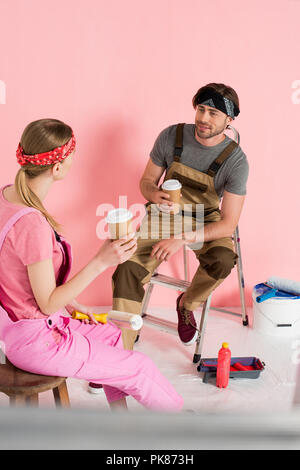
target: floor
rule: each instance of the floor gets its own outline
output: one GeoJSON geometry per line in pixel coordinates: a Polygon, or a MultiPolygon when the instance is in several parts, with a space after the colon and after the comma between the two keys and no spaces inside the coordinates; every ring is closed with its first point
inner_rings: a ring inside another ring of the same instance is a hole
{"type": "MultiPolygon", "coordinates": [[[[144,325],[139,342],[135,344],[135,349],[149,355],[160,369],[183,397],[185,402],[184,409],[199,412],[218,414],[225,412],[243,413],[275,411],[281,413],[292,409],[295,390],[295,383],[299,342],[296,338],[268,336],[257,331],[252,326],[252,310],[248,309],[250,323],[248,327],[242,325],[240,317],[230,315],[211,310],[207,322],[202,358],[216,357],[222,342],[228,342],[233,356],[255,356],[265,363],[265,369],[257,379],[231,379],[226,389],[218,389],[213,382],[203,383],[202,378],[197,370],[197,366],[192,362],[194,346],[184,346],[180,341],[177,335],[158,330],[147,324],[144,325]]],[[[67,382],[72,409],[107,410],[108,407],[104,393],[97,395],[90,394],[87,390],[87,382],[69,378],[67,382]]],[[[159,308],[151,308],[149,313],[160,316],[172,321],[176,321],[176,314],[173,309],[159,308]]],[[[54,402],[52,392],[44,392],[40,397],[40,407],[47,408],[54,408],[54,402]]],[[[137,411],[143,409],[133,398],[128,397],[128,408],[132,411],[137,411]]],[[[0,406],[8,407],[8,397],[0,394],[0,406]]],[[[98,307],[97,312],[109,311],[109,307],[98,307]]],[[[235,308],[230,310],[239,311],[235,308]]]]}

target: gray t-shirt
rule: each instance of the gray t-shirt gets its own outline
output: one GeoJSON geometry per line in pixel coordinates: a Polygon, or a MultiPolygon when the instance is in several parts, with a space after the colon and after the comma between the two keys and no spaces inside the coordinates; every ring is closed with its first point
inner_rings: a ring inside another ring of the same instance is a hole
{"type": "MultiPolygon", "coordinates": [[[[215,189],[220,199],[222,198],[224,190],[235,194],[242,195],[246,195],[246,186],[249,170],[249,166],[246,156],[239,145],[226,160],[222,165],[214,178],[215,189]]],[[[183,138],[183,151],[181,155],[181,163],[202,172],[207,172],[211,164],[232,140],[227,136],[220,144],[213,146],[205,146],[198,142],[195,137],[195,124],[185,124],[183,138]]],[[[151,159],[153,163],[161,167],[168,169],[174,160],[174,155],[176,128],[177,125],[171,125],[162,131],[157,138],[150,154],[151,159]]]]}

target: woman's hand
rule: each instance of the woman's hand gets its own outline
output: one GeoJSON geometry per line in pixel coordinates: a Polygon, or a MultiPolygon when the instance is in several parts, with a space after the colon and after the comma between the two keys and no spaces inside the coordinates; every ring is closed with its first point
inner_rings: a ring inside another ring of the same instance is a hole
{"type": "Polygon", "coordinates": [[[74,298],[71,303],[65,306],[65,308],[71,316],[74,310],[76,310],[87,315],[89,318],[81,320],[79,320],[85,322],[83,323],[97,324],[98,322],[95,318],[91,310],[92,310],[91,307],[83,305],[77,302],[74,298]]]}
{"type": "Polygon", "coordinates": [[[108,239],[102,245],[95,258],[99,264],[100,267],[106,269],[106,268],[120,264],[128,260],[133,255],[136,250],[137,246],[137,238],[134,234],[130,234],[125,237],[121,239],[112,241],[108,239]]]}
{"type": "Polygon", "coordinates": [[[86,319],[80,320],[87,324],[98,324],[98,322],[95,318],[93,313],[87,309],[84,313],[90,318],[86,319]]]}
{"type": "Polygon", "coordinates": [[[173,238],[159,241],[157,244],[155,244],[153,248],[151,253],[151,257],[155,257],[157,260],[164,261],[168,261],[170,258],[172,256],[186,243],[185,240],[173,238]]]}

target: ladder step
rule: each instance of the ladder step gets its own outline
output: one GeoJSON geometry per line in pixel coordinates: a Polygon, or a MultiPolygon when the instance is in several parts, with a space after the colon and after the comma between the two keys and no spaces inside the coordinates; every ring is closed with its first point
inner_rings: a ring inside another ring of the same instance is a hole
{"type": "Polygon", "coordinates": [[[172,334],[176,334],[177,336],[177,323],[173,322],[163,319],[144,313],[142,316],[143,320],[143,324],[148,325],[150,325],[155,328],[172,334]]]}
{"type": "Polygon", "coordinates": [[[174,289],[182,291],[185,292],[190,285],[190,282],[178,279],[173,278],[162,274],[155,274],[157,275],[153,275],[149,282],[151,283],[149,284],[155,284],[163,286],[167,286],[174,289]]]}

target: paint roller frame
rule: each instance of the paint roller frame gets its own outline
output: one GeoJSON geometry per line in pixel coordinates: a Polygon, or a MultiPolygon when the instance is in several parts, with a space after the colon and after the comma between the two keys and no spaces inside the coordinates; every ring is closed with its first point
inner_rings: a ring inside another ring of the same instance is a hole
{"type": "MultiPolygon", "coordinates": [[[[279,298],[286,299],[298,298],[300,297],[300,293],[289,292],[285,290],[277,288],[276,288],[271,284],[267,281],[262,283],[263,284],[267,287],[271,289],[272,290],[256,297],[256,303],[260,303],[268,299],[275,297],[277,293],[280,293],[285,294],[279,298]]],[[[279,279],[281,278],[276,278],[279,279]]]]}

